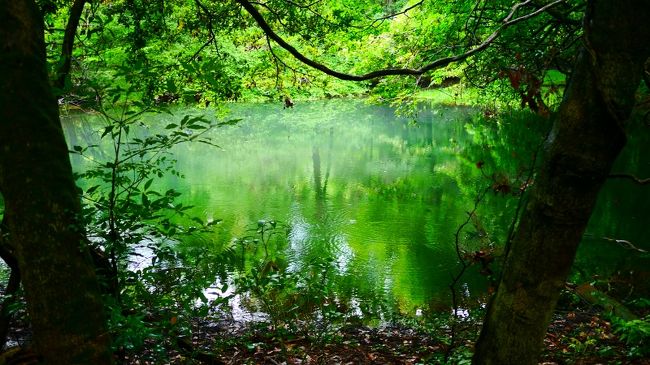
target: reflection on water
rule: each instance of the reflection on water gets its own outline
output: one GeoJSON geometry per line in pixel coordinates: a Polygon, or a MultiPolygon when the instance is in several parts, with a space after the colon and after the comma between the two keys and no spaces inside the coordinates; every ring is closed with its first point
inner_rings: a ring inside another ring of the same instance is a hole
{"type": "MultiPolygon", "coordinates": [[[[530,167],[532,153],[544,134],[544,123],[479,123],[473,109],[444,107],[422,110],[415,124],[411,120],[396,117],[390,107],[367,105],[360,101],[323,101],[296,105],[292,110],[275,105],[233,105],[231,115],[242,120],[238,125],[216,129],[211,136],[219,148],[198,144],[175,147],[178,168],[186,178],[167,177],[157,185],[161,189],[174,188],[182,192],[183,203],[194,205],[193,213],[205,220],[223,219],[210,240],[216,250],[230,244],[234,238],[247,236],[259,220],[273,220],[286,229],[279,233],[284,241],[274,245],[272,255],[285,261],[288,271],[308,270],[310,263],[321,257],[333,257],[338,294],[360,312],[369,306],[387,306],[412,315],[427,309],[441,309],[449,306],[449,283],[459,267],[454,248],[454,233],[472,208],[477,193],[491,184],[477,167],[478,161],[488,175],[495,174],[514,180],[530,167]]],[[[502,246],[517,201],[513,196],[489,193],[461,238],[462,249],[469,254],[489,246],[502,246]]],[[[485,292],[488,280],[479,273],[480,268],[471,268],[463,280],[463,295],[468,298],[485,292]]],[[[76,119],[68,123],[67,134],[72,145],[95,140],[91,126],[76,119]]],[[[162,125],[193,111],[176,110],[175,116],[159,115],[145,121],[149,126],[162,125]]],[[[77,168],[83,168],[83,160],[73,160],[77,168]]],[[[605,217],[600,220],[614,221],[613,213],[605,217]]]]}

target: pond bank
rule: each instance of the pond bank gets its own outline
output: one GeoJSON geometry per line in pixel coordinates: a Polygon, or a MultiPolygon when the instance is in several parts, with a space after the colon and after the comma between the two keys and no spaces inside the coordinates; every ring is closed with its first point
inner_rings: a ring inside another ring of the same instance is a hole
{"type": "MultiPolygon", "coordinates": [[[[359,325],[345,325],[333,336],[324,340],[302,335],[290,335],[282,331],[270,331],[267,323],[243,328],[235,324],[229,326],[198,319],[194,324],[194,334],[191,339],[192,353],[182,349],[170,355],[169,364],[320,364],[444,364],[445,355],[450,349],[450,334],[448,328],[426,329],[397,324],[376,328],[359,325]]],[[[631,359],[628,355],[630,348],[613,330],[611,323],[604,319],[602,314],[591,308],[576,308],[556,313],[548,330],[540,364],[551,365],[558,364],[650,364],[650,360],[641,358],[631,359]]],[[[463,324],[464,331],[457,340],[447,364],[469,363],[473,349],[473,340],[480,329],[480,322],[473,321],[463,324]]],[[[128,365],[160,364],[154,360],[147,360],[144,353],[141,357],[128,359],[128,365]]]]}

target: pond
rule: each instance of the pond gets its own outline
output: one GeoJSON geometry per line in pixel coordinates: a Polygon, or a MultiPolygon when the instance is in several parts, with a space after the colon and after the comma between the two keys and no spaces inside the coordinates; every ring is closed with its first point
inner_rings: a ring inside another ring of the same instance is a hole
{"type": "MultiPolygon", "coordinates": [[[[364,314],[392,311],[407,315],[449,309],[451,292],[448,286],[461,268],[456,249],[457,240],[467,261],[481,253],[498,255],[508,233],[522,188],[534,183],[529,172],[537,149],[548,131],[548,122],[524,113],[513,113],[507,118],[484,117],[479,110],[465,107],[422,106],[414,117],[399,117],[390,106],[369,104],[361,100],[331,100],[300,103],[288,110],[277,104],[233,104],[226,118],[242,119],[237,124],[214,129],[209,135],[217,147],[197,143],[176,146],[172,151],[182,177],[166,176],[154,185],[161,190],[173,188],[181,192],[180,201],[193,207],[190,213],[204,220],[221,220],[212,234],[189,244],[206,245],[217,251],[241,243],[235,239],[255,236],[257,227],[273,221],[274,235],[269,254],[289,271],[310,270],[310,263],[328,257],[337,294],[349,301],[364,314]],[[488,190],[474,210],[477,197],[488,190]],[[466,227],[457,235],[459,227],[467,221],[466,227]]],[[[613,181],[607,184],[582,245],[575,275],[587,280],[597,274],[608,275],[623,267],[647,272],[648,257],[615,239],[628,241],[641,249],[650,249],[644,229],[650,198],[648,190],[625,181],[613,181]]],[[[96,116],[74,114],[63,119],[70,146],[97,142],[100,123],[96,116]]],[[[488,268],[475,263],[459,281],[460,294],[471,301],[482,297],[490,284],[488,268]]],[[[616,168],[643,176],[650,175],[648,143],[633,141],[616,168]]],[[[214,110],[175,109],[169,114],[144,117],[149,129],[161,128],[187,114],[204,114],[213,119],[214,110]]],[[[241,246],[243,265],[261,252],[241,246]]],[[[72,158],[76,169],[84,169],[83,159],[72,158]]]]}

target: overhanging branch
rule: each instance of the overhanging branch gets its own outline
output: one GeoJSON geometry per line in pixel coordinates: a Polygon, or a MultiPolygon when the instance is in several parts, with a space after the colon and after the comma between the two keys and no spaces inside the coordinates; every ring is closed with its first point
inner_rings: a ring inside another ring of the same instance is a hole
{"type": "Polygon", "coordinates": [[[513,18],[516,12],[522,7],[530,5],[533,0],[527,0],[516,4],[511,8],[510,12],[503,20],[501,25],[481,43],[477,46],[461,54],[438,59],[419,68],[390,68],[382,69],[359,75],[345,73],[335,70],[304,55],[275,32],[261,14],[249,0],[236,0],[253,18],[267,36],[301,62],[326,74],[343,80],[354,81],[363,81],[381,77],[390,76],[403,75],[418,76],[435,69],[441,68],[456,62],[462,61],[488,48],[493,41],[500,35],[503,30],[515,24],[532,18],[544,12],[554,6],[567,1],[565,0],[557,0],[537,9],[533,12],[517,18],[513,18]]]}

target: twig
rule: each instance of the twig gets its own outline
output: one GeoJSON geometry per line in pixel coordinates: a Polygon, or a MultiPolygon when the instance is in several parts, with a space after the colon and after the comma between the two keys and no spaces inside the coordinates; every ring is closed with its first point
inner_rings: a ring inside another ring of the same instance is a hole
{"type": "Polygon", "coordinates": [[[633,250],[642,253],[646,253],[649,251],[636,247],[634,244],[627,240],[610,238],[608,237],[602,237],[602,241],[603,240],[616,243],[627,249],[633,250]]]}
{"type": "Polygon", "coordinates": [[[313,6],[321,2],[323,1],[321,0],[316,0],[311,3],[304,5],[302,5],[293,1],[289,0],[284,0],[284,2],[293,6],[296,7],[303,9],[309,9],[313,6]]]}
{"type": "Polygon", "coordinates": [[[460,247],[460,234],[462,231],[471,221],[478,208],[479,204],[491,188],[492,187],[487,187],[476,196],[473,209],[467,213],[467,219],[459,226],[454,235],[455,241],[455,248],[457,257],[461,264],[461,271],[454,276],[450,285],[449,286],[452,296],[453,316],[451,327],[451,335],[450,344],[445,353],[445,359],[447,362],[455,346],[457,332],[458,301],[456,289],[456,286],[466,271],[469,266],[462,254],[460,247]]]}
{"type": "Polygon", "coordinates": [[[201,52],[208,46],[213,42],[214,38],[211,36],[193,55],[190,59],[190,61],[195,61],[201,52]]]}
{"type": "Polygon", "coordinates": [[[609,178],[626,179],[631,180],[638,184],[643,185],[650,184],[650,178],[644,178],[646,179],[639,178],[631,174],[621,173],[617,173],[615,174],[611,174],[607,177],[609,178]]]}
{"type": "Polygon", "coordinates": [[[417,7],[418,7],[424,3],[424,0],[422,0],[414,4],[399,12],[393,13],[375,19],[374,18],[372,22],[367,28],[373,27],[377,22],[382,22],[385,20],[391,19],[396,17],[400,15],[405,15],[411,10],[417,7]]]}
{"type": "MultiPolygon", "coordinates": [[[[214,32],[213,21],[213,15],[205,5],[199,0],[195,0],[195,3],[200,10],[203,11],[208,19],[207,27],[210,35],[210,39],[214,45],[216,53],[219,54],[219,49],[217,41],[217,38],[214,32]]],[[[202,46],[201,50],[204,48],[202,46]]],[[[193,58],[191,59],[194,59],[194,55],[193,58]]]]}
{"type": "Polygon", "coordinates": [[[274,52],[269,38],[266,35],[267,46],[268,44],[270,54],[271,54],[276,70],[275,77],[275,88],[279,90],[280,88],[280,64],[285,65],[283,66],[287,67],[286,65],[274,52]]]}

